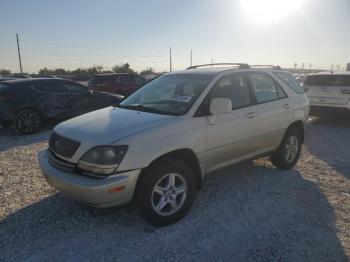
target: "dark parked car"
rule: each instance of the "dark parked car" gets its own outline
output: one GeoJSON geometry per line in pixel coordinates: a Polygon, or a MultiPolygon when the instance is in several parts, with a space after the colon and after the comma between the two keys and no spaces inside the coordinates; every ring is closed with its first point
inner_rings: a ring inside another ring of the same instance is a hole
{"type": "Polygon", "coordinates": [[[123,95],[124,96],[128,96],[142,86],[146,82],[144,78],[138,75],[129,74],[123,73],[118,74],[104,74],[96,75],[90,79],[88,83],[88,87],[94,90],[114,93],[123,95]]]}
{"type": "Polygon", "coordinates": [[[0,82],[11,80],[15,80],[17,78],[7,77],[0,77],[0,82]]]}
{"type": "Polygon", "coordinates": [[[42,79],[25,79],[4,81],[0,83],[0,126],[14,126],[18,132],[27,134],[36,132],[41,126],[43,122],[49,119],[56,119],[61,120],[71,118],[88,112],[119,103],[124,96],[94,91],[78,83],[61,79],[42,79]]]}

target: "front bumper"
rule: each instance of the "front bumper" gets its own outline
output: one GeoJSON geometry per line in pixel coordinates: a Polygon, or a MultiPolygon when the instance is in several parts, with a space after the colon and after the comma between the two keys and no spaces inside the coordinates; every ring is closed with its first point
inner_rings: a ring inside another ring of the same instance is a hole
{"type": "Polygon", "coordinates": [[[93,178],[74,173],[75,172],[64,171],[53,166],[49,162],[47,150],[43,150],[39,154],[38,158],[40,167],[48,184],[62,192],[85,204],[96,207],[107,207],[123,205],[131,201],[133,196],[137,180],[141,170],[139,169],[125,172],[107,177],[108,178],[93,178]]]}

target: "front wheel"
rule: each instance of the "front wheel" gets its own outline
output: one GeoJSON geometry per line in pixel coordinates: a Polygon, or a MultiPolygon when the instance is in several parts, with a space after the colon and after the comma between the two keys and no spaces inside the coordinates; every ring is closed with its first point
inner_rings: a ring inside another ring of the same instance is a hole
{"type": "Polygon", "coordinates": [[[39,114],[36,112],[32,110],[24,110],[17,113],[14,119],[13,124],[17,132],[23,134],[30,134],[34,133],[39,130],[42,124],[42,120],[39,114]]]}
{"type": "Polygon", "coordinates": [[[138,203],[142,211],[144,216],[148,222],[155,226],[163,226],[171,224],[181,219],[189,210],[193,202],[196,188],[194,176],[193,172],[187,165],[180,161],[173,159],[168,159],[155,165],[148,170],[146,174],[142,177],[138,197],[138,203]]]}
{"type": "Polygon", "coordinates": [[[287,131],[278,149],[270,158],[272,163],[279,168],[286,169],[290,169],[290,168],[294,167],[298,160],[301,152],[302,142],[300,131],[294,128],[287,131]]]}

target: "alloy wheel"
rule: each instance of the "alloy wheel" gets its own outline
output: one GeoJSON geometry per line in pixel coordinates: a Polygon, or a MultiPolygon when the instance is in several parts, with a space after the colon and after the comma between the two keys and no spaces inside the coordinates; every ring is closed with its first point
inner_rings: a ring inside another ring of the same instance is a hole
{"type": "Polygon", "coordinates": [[[298,154],[299,145],[298,140],[299,139],[295,136],[290,136],[287,141],[286,146],[285,156],[285,160],[289,163],[293,162],[298,154]]]}
{"type": "Polygon", "coordinates": [[[36,112],[31,111],[27,110],[29,111],[24,111],[18,114],[16,121],[16,125],[20,132],[25,133],[30,133],[34,132],[40,127],[40,123],[41,121],[36,112]]]}
{"type": "Polygon", "coordinates": [[[175,173],[167,174],[158,180],[153,189],[151,196],[151,200],[152,206],[155,212],[160,215],[164,216],[168,216],[173,214],[180,210],[184,203],[186,199],[187,195],[187,185],[186,180],[179,174],[175,173]]]}

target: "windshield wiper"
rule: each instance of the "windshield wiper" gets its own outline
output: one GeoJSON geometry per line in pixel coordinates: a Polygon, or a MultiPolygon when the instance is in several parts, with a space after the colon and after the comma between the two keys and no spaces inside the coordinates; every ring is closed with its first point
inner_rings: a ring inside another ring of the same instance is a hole
{"type": "Polygon", "coordinates": [[[123,105],[119,104],[120,109],[121,108],[134,110],[146,112],[161,114],[170,115],[180,115],[178,114],[173,112],[162,110],[157,109],[145,106],[141,104],[135,104],[123,105]]]}

